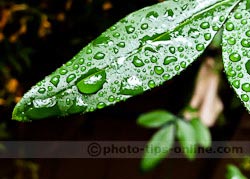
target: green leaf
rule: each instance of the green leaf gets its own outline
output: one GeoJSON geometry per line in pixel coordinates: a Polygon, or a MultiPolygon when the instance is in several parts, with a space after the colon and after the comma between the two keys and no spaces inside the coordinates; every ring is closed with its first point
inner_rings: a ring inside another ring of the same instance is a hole
{"type": "Polygon", "coordinates": [[[250,79],[250,51],[249,53],[250,47],[250,25],[249,27],[250,19],[250,14],[249,10],[246,10],[246,1],[243,1],[237,9],[233,12],[228,20],[224,25],[223,40],[222,47],[223,45],[223,60],[226,74],[229,81],[231,85],[244,104],[248,111],[250,111],[250,79]]]}
{"type": "Polygon", "coordinates": [[[183,151],[187,158],[192,159],[194,159],[196,154],[196,149],[197,145],[196,141],[196,137],[194,129],[190,123],[180,119],[177,122],[177,137],[183,150],[183,151]]]}
{"type": "Polygon", "coordinates": [[[168,122],[175,120],[176,117],[174,115],[167,111],[163,110],[157,110],[144,114],[140,115],[137,121],[137,124],[144,127],[152,128],[156,128],[160,127],[168,122]]]}
{"type": "Polygon", "coordinates": [[[206,126],[201,123],[199,119],[192,119],[190,122],[190,123],[194,129],[195,132],[196,142],[203,147],[207,148],[211,146],[211,135],[209,130],[206,126]]]}
{"type": "Polygon", "coordinates": [[[240,0],[211,0],[203,1],[197,0],[191,1],[181,0],[177,1],[173,0],[169,0],[144,8],[133,13],[121,20],[85,47],[71,60],[36,85],[28,92],[24,96],[14,109],[13,118],[20,121],[26,121],[30,119],[39,118],[36,112],[29,113],[30,110],[39,112],[40,108],[45,115],[41,115],[41,118],[55,115],[58,116],[63,116],[75,113],[80,113],[90,112],[121,101],[155,87],[170,79],[181,72],[199,56],[202,54],[224,22],[231,11],[240,0]],[[101,70],[105,69],[106,79],[104,83],[99,86],[100,90],[93,90],[94,94],[87,94],[81,91],[81,85],[77,85],[93,68],[101,70]],[[59,109],[59,111],[52,109],[54,108],[59,109]],[[73,110],[69,111],[73,106],[73,110]]]}
{"type": "Polygon", "coordinates": [[[166,157],[173,145],[174,140],[174,136],[175,126],[172,124],[166,126],[161,129],[156,133],[153,136],[147,145],[145,149],[145,150],[142,161],[141,162],[141,169],[144,171],[148,171],[152,169],[162,160],[166,157]]]}
{"type": "Polygon", "coordinates": [[[237,167],[233,165],[228,165],[227,168],[226,179],[247,179],[247,177],[245,177],[237,167]]]}

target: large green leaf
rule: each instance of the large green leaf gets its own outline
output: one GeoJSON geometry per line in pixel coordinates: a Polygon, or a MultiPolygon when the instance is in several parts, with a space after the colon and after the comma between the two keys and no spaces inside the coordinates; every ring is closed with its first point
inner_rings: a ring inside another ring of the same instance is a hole
{"type": "Polygon", "coordinates": [[[197,144],[195,131],[193,127],[189,122],[179,119],[177,122],[177,137],[181,146],[183,151],[187,158],[192,159],[194,158],[196,154],[196,150],[197,144]]]}
{"type": "Polygon", "coordinates": [[[190,123],[194,129],[195,133],[196,142],[203,147],[207,148],[211,146],[211,135],[209,130],[206,126],[201,123],[199,119],[192,119],[190,122],[190,123]]]}
{"type": "Polygon", "coordinates": [[[171,124],[164,127],[154,134],[153,136],[147,145],[147,146],[145,149],[144,155],[142,160],[141,162],[141,166],[142,170],[147,171],[153,169],[160,161],[164,159],[169,152],[173,145],[174,140],[174,136],[175,132],[174,133],[175,128],[175,124],[171,124]]]}
{"type": "Polygon", "coordinates": [[[28,92],[24,96],[14,109],[13,115],[13,119],[23,121],[53,116],[63,116],[75,113],[81,113],[93,111],[126,99],[133,96],[160,85],[165,81],[180,73],[200,55],[210,43],[212,39],[224,22],[231,11],[240,0],[205,0],[207,1],[195,0],[190,1],[182,0],[169,0],[137,11],[129,15],[114,25],[85,47],[71,60],[36,85],[28,92]],[[89,89],[94,87],[94,91],[89,89]]]}
{"type": "Polygon", "coordinates": [[[138,124],[144,127],[153,128],[155,128],[160,127],[168,122],[173,121],[177,118],[174,115],[167,111],[163,110],[157,110],[144,114],[140,115],[137,121],[138,124]]]}
{"type": "Polygon", "coordinates": [[[250,24],[250,11],[246,9],[246,1],[243,1],[231,15],[227,22],[226,22],[224,26],[223,37],[223,59],[226,73],[229,81],[231,85],[234,89],[249,112],[250,110],[250,24]]]}

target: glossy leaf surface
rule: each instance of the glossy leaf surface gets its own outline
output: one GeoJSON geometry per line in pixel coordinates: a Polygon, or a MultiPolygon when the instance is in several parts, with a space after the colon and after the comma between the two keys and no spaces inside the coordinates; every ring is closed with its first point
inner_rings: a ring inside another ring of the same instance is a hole
{"type": "Polygon", "coordinates": [[[250,111],[250,24],[250,11],[246,9],[246,0],[240,4],[240,5],[231,15],[227,22],[226,22],[224,26],[223,37],[223,60],[226,74],[231,85],[234,89],[241,100],[244,104],[248,111],[250,111]]]}
{"type": "Polygon", "coordinates": [[[79,113],[90,112],[118,102],[160,85],[182,71],[200,55],[210,43],[214,36],[223,24],[230,12],[239,1],[237,0],[210,0],[206,1],[194,0],[170,0],[148,7],[144,8],[129,15],[110,28],[84,48],[71,60],[36,85],[28,92],[24,96],[14,109],[13,118],[20,121],[24,121],[52,116],[63,116],[75,113],[79,113]],[[96,71],[102,71],[101,78],[93,83],[91,89],[81,80],[91,78],[96,71]]]}

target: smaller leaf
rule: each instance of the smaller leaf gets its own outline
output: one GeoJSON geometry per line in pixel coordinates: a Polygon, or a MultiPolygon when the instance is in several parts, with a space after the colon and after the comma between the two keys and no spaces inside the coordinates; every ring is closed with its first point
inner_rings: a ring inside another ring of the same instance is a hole
{"type": "Polygon", "coordinates": [[[149,128],[156,128],[160,127],[168,122],[173,121],[176,117],[174,115],[167,111],[163,110],[156,110],[145,114],[143,114],[138,118],[137,123],[138,125],[149,128]]]}
{"type": "Polygon", "coordinates": [[[201,123],[199,119],[192,119],[190,122],[190,123],[194,129],[195,132],[196,142],[203,147],[207,148],[211,146],[211,135],[209,130],[206,126],[201,123]]]}
{"type": "Polygon", "coordinates": [[[227,166],[227,168],[226,179],[246,179],[248,178],[244,176],[239,169],[235,166],[230,164],[230,165],[227,166]]]}
{"type": "Polygon", "coordinates": [[[196,138],[195,131],[191,124],[181,119],[177,121],[177,137],[179,141],[184,153],[186,157],[190,159],[194,159],[196,150],[196,138]]]}
{"type": "Polygon", "coordinates": [[[174,136],[175,126],[172,124],[171,124],[164,127],[154,134],[153,136],[147,145],[144,152],[143,158],[141,162],[141,169],[144,171],[148,171],[152,169],[165,157],[166,157],[170,150],[173,145],[174,140],[174,136]]]}

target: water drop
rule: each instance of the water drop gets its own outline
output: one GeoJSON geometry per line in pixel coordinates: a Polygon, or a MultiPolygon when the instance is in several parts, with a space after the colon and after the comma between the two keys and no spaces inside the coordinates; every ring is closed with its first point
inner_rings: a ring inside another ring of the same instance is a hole
{"type": "Polygon", "coordinates": [[[84,94],[91,94],[95,93],[100,90],[103,86],[103,85],[106,81],[106,74],[105,70],[100,70],[102,71],[95,72],[95,73],[88,76],[78,82],[77,83],[76,85],[79,91],[84,94]]]}
{"type": "Polygon", "coordinates": [[[222,22],[226,19],[225,18],[224,16],[220,16],[219,21],[222,22]]]}
{"type": "Polygon", "coordinates": [[[72,65],[72,61],[68,61],[66,64],[66,66],[71,66],[72,65]]]}
{"type": "Polygon", "coordinates": [[[84,65],[82,68],[81,66],[81,70],[83,73],[86,69],[86,67],[84,65]]]}
{"type": "Polygon", "coordinates": [[[238,89],[240,86],[240,81],[238,80],[234,80],[232,83],[233,86],[238,89]]]}
{"type": "Polygon", "coordinates": [[[144,65],[143,61],[136,56],[133,58],[133,62],[132,62],[136,67],[140,67],[144,66],[144,65]]]}
{"type": "Polygon", "coordinates": [[[52,91],[53,89],[53,87],[52,86],[48,86],[48,91],[52,91]]]}
{"type": "Polygon", "coordinates": [[[231,38],[228,38],[227,42],[229,43],[227,44],[234,45],[236,43],[236,39],[234,37],[230,37],[231,38]]]}
{"type": "Polygon", "coordinates": [[[204,35],[204,39],[207,41],[211,39],[211,33],[205,33],[204,35]]]}
{"type": "Polygon", "coordinates": [[[94,56],[94,59],[99,60],[103,59],[105,56],[105,54],[101,52],[97,52],[94,56]]]}
{"type": "Polygon", "coordinates": [[[147,23],[143,23],[141,26],[142,31],[143,30],[146,30],[148,28],[148,24],[147,23]]]}
{"type": "Polygon", "coordinates": [[[197,29],[191,28],[190,28],[188,32],[188,35],[192,38],[198,38],[200,34],[200,33],[197,29]]]}
{"type": "Polygon", "coordinates": [[[159,75],[161,75],[164,71],[164,69],[163,68],[159,66],[155,66],[154,68],[154,72],[159,75]]]}
{"type": "Polygon", "coordinates": [[[202,44],[197,44],[196,46],[196,50],[199,51],[201,51],[205,49],[205,46],[202,44]]]}
{"type": "Polygon", "coordinates": [[[241,44],[243,47],[249,48],[250,46],[250,40],[248,39],[242,39],[241,44]]]}
{"type": "Polygon", "coordinates": [[[240,54],[239,54],[235,52],[235,53],[230,54],[229,59],[233,62],[237,62],[241,60],[241,58],[240,54]]]}
{"type": "Polygon", "coordinates": [[[41,94],[45,93],[46,91],[46,89],[44,88],[39,88],[38,92],[41,94]]]}
{"type": "Polygon", "coordinates": [[[120,33],[116,32],[113,34],[113,38],[114,37],[118,38],[120,35],[120,33]]]}
{"type": "Polygon", "coordinates": [[[250,84],[249,83],[245,83],[243,84],[242,85],[242,90],[246,92],[250,92],[250,84]]]}
{"type": "Polygon", "coordinates": [[[125,27],[127,33],[130,34],[134,32],[135,30],[135,28],[131,25],[125,27]]]}
{"type": "Polygon", "coordinates": [[[87,54],[91,54],[92,52],[93,51],[89,48],[87,48],[86,53],[87,54]]]}
{"type": "Polygon", "coordinates": [[[164,63],[162,64],[167,65],[171,64],[170,63],[178,61],[176,60],[178,59],[174,56],[167,56],[166,58],[165,56],[164,63]]]}
{"type": "Polygon", "coordinates": [[[155,11],[153,11],[149,12],[146,16],[146,18],[156,18],[160,15],[155,11]]]}
{"type": "Polygon", "coordinates": [[[247,24],[247,20],[246,19],[242,19],[244,20],[241,20],[241,24],[243,25],[247,24]]]}
{"type": "Polygon", "coordinates": [[[163,77],[164,80],[169,80],[170,79],[170,75],[168,74],[164,74],[163,77]]]}
{"type": "Polygon", "coordinates": [[[148,85],[150,88],[154,88],[155,86],[155,82],[152,80],[151,79],[148,83],[148,85]]]}
{"type": "Polygon", "coordinates": [[[250,37],[250,30],[248,30],[247,32],[246,30],[246,34],[245,32],[246,36],[250,37]]]}
{"type": "Polygon", "coordinates": [[[112,95],[110,95],[108,99],[109,102],[114,102],[115,101],[115,97],[112,95]]]}
{"type": "MultiPolygon", "coordinates": [[[[60,80],[60,76],[58,75],[53,77],[52,77],[50,81],[56,88],[60,80]]],[[[66,70],[66,72],[67,72],[67,71],[66,70]]],[[[66,73],[65,72],[65,74],[66,74],[66,73]]]]}
{"type": "Polygon", "coordinates": [[[184,50],[184,48],[183,47],[179,47],[177,48],[179,52],[183,52],[184,50]]]}
{"type": "Polygon", "coordinates": [[[76,77],[76,75],[75,74],[71,74],[67,77],[66,82],[69,83],[75,79],[76,77]]]}
{"type": "Polygon", "coordinates": [[[187,66],[185,61],[182,61],[180,64],[180,65],[182,68],[186,68],[186,66],[187,66]]]}
{"type": "Polygon", "coordinates": [[[65,69],[61,68],[59,71],[60,74],[63,75],[67,74],[68,71],[65,69]]]}
{"type": "Polygon", "coordinates": [[[169,47],[169,49],[170,53],[174,54],[176,50],[175,47],[169,47]]]}
{"type": "Polygon", "coordinates": [[[248,102],[249,100],[249,96],[247,94],[243,94],[242,93],[241,98],[244,102],[248,102]]]}
{"type": "Polygon", "coordinates": [[[143,91],[142,83],[138,77],[134,76],[130,76],[132,77],[126,78],[121,82],[121,84],[120,93],[124,95],[136,95],[142,93],[143,91]]]}
{"type": "Polygon", "coordinates": [[[230,31],[234,30],[234,24],[231,22],[227,22],[226,25],[226,30],[230,31]]]}
{"type": "Polygon", "coordinates": [[[227,73],[228,76],[234,77],[236,74],[236,72],[234,71],[235,70],[229,69],[227,73]]]}
{"type": "Polygon", "coordinates": [[[76,63],[73,67],[74,70],[77,70],[79,67],[78,63],[77,65],[76,63]]]}
{"type": "Polygon", "coordinates": [[[104,108],[106,105],[105,103],[101,102],[100,101],[97,105],[97,108],[100,109],[104,108]]]}
{"type": "Polygon", "coordinates": [[[241,19],[242,18],[242,14],[238,12],[236,12],[234,16],[236,20],[237,19],[241,19]]]}
{"type": "Polygon", "coordinates": [[[117,45],[118,47],[123,48],[125,47],[125,43],[123,42],[119,42],[117,45]]]}
{"type": "Polygon", "coordinates": [[[243,78],[244,74],[243,76],[243,73],[239,73],[238,76],[239,78],[243,78]]]}
{"type": "Polygon", "coordinates": [[[200,26],[202,29],[206,29],[210,27],[210,26],[209,22],[202,22],[200,25],[200,26]]]}
{"type": "Polygon", "coordinates": [[[80,66],[81,65],[84,64],[84,59],[82,58],[80,58],[78,62],[80,66]]]}
{"type": "Polygon", "coordinates": [[[152,63],[156,63],[157,62],[157,58],[154,56],[153,55],[150,59],[150,60],[152,63]]]}

